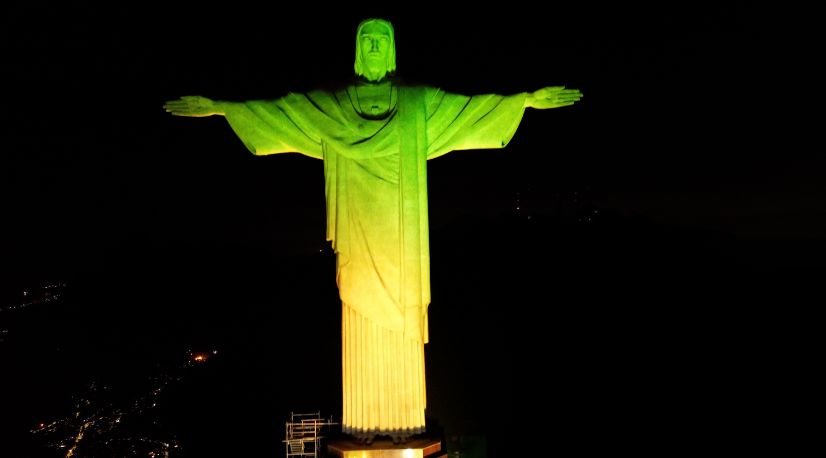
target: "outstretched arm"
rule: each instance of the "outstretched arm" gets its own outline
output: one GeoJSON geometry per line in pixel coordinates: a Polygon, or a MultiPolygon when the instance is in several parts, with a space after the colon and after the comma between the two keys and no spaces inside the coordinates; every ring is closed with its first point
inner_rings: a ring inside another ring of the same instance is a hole
{"type": "Polygon", "coordinates": [[[175,116],[195,117],[224,116],[233,130],[252,153],[258,155],[296,152],[318,159],[322,158],[321,138],[319,132],[307,118],[315,108],[306,96],[294,94],[275,100],[256,100],[241,102],[219,101],[200,96],[184,96],[179,99],[166,102],[163,107],[169,113],[175,116]]]}
{"type": "Polygon", "coordinates": [[[525,102],[525,108],[546,109],[562,107],[572,105],[582,97],[582,93],[576,89],[567,89],[563,86],[552,86],[543,88],[531,93],[528,93],[525,102]]]}
{"type": "Polygon", "coordinates": [[[200,96],[183,96],[180,99],[166,102],[163,106],[166,112],[176,116],[197,117],[204,117],[216,115],[224,116],[226,113],[226,105],[232,102],[216,101],[200,96]]]}

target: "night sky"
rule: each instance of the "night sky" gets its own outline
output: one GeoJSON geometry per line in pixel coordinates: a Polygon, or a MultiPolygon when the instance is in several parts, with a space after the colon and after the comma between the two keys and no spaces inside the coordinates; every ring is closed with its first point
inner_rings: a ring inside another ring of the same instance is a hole
{"type": "MultiPolygon", "coordinates": [[[[455,152],[429,163],[433,290],[431,343],[427,347],[429,414],[449,435],[486,436],[489,456],[506,456],[507,435],[521,432],[526,419],[546,427],[554,447],[612,450],[651,443],[643,431],[656,431],[665,449],[686,447],[664,423],[709,409],[742,412],[754,387],[738,371],[765,365],[775,336],[787,333],[789,309],[802,316],[818,301],[803,293],[822,278],[826,216],[823,154],[801,139],[813,123],[793,121],[806,88],[785,85],[803,48],[787,44],[806,35],[801,12],[777,12],[743,2],[682,6],[598,6],[592,2],[542,8],[504,1],[498,8],[446,13],[419,4],[385,9],[242,4],[208,6],[205,2],[183,6],[4,6],[0,21],[4,82],[0,179],[2,297],[7,304],[19,303],[21,291],[56,281],[68,284],[65,299],[6,314],[1,352],[11,363],[4,396],[10,394],[4,430],[19,438],[40,419],[62,416],[70,398],[93,379],[130,380],[131,370],[147,375],[185,350],[220,352],[167,399],[165,419],[192,456],[236,452],[278,453],[285,414],[310,408],[335,415],[340,407],[339,306],[334,280],[334,256],[324,238],[323,163],[297,154],[253,157],[221,118],[175,118],[162,111],[164,101],[195,94],[223,100],[265,99],[345,81],[352,76],[355,26],[365,17],[385,17],[395,24],[399,74],[406,79],[461,93],[515,93],[558,84],[582,90],[585,98],[572,108],[527,112],[511,144],[506,149],[455,152]],[[295,374],[284,367],[299,354],[302,368],[295,374]],[[800,28],[783,22],[801,16],[800,28]]],[[[703,435],[717,435],[715,419],[703,435]]]]}

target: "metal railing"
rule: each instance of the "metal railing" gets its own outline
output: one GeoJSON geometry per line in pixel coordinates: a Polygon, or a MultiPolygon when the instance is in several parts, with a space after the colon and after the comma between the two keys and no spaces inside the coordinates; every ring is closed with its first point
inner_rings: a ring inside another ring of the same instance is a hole
{"type": "Polygon", "coordinates": [[[328,419],[322,418],[320,412],[300,414],[291,413],[290,420],[285,423],[285,435],[286,457],[307,457],[318,458],[321,453],[321,440],[325,437],[321,435],[323,428],[338,424],[332,421],[332,417],[328,419]]]}

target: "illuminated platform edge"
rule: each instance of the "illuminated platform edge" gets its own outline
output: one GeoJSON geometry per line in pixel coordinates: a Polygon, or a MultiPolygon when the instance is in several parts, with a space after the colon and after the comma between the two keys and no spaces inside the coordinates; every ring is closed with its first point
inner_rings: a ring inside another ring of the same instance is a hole
{"type": "Polygon", "coordinates": [[[447,458],[447,453],[441,453],[441,442],[437,439],[415,439],[403,444],[395,445],[389,440],[376,441],[370,446],[346,440],[336,440],[327,444],[327,450],[329,455],[340,458],[447,458]]]}

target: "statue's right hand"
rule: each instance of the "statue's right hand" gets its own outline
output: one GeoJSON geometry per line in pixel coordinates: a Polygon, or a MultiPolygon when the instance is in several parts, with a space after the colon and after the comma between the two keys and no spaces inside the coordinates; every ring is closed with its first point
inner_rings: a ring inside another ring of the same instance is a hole
{"type": "Polygon", "coordinates": [[[219,108],[218,104],[214,101],[208,98],[200,96],[184,96],[177,100],[169,101],[164,104],[164,110],[176,116],[199,117],[203,117],[215,115],[221,115],[225,114],[219,108]]]}

